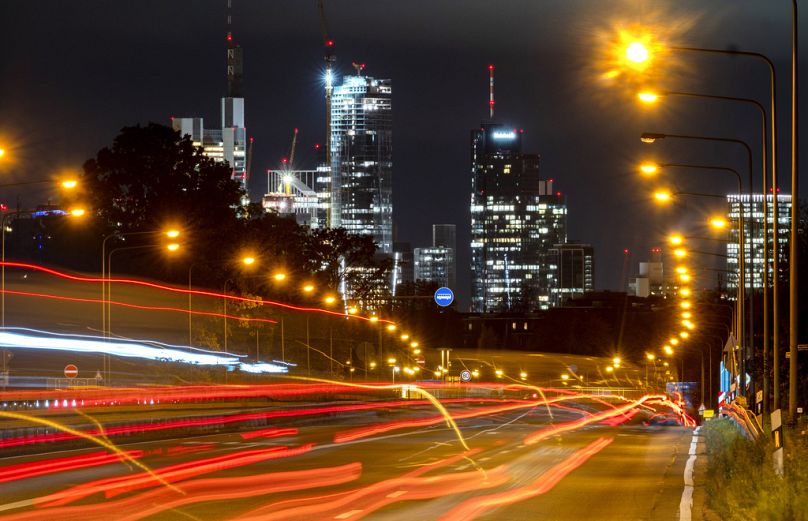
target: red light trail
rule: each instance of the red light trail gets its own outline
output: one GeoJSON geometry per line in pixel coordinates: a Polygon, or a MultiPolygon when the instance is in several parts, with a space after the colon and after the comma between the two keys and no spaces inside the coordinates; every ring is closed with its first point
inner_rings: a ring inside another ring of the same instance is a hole
{"type": "MultiPolygon", "coordinates": [[[[0,262],[8,268],[16,268],[33,270],[76,282],[99,283],[103,282],[125,284],[146,287],[179,294],[204,296],[234,301],[273,306],[300,312],[316,312],[344,318],[354,318],[370,322],[370,318],[357,315],[351,315],[320,308],[298,306],[276,301],[260,299],[255,299],[202,290],[191,290],[134,279],[87,277],[74,275],[38,265],[11,261],[0,262]]],[[[379,323],[393,324],[391,320],[379,319],[379,323]]]]}

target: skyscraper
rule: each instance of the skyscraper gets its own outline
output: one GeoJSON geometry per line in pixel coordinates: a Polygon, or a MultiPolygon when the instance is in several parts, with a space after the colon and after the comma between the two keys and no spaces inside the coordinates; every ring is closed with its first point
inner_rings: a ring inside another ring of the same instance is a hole
{"type": "MultiPolygon", "coordinates": [[[[204,128],[204,120],[200,117],[189,117],[171,118],[172,127],[183,135],[189,135],[196,146],[202,147],[206,156],[221,161],[227,161],[232,170],[232,177],[240,182],[246,190],[248,178],[247,149],[248,145],[245,124],[245,105],[242,90],[243,68],[243,49],[234,42],[232,32],[228,31],[226,38],[227,44],[226,63],[227,87],[226,96],[221,98],[220,107],[221,128],[209,129],[204,128]]],[[[230,17],[228,13],[228,27],[230,24],[230,17]]]]}
{"type": "Polygon", "coordinates": [[[350,233],[372,235],[381,253],[393,254],[392,211],[392,127],[391,82],[362,75],[363,66],[356,65],[357,75],[345,77],[342,84],[335,87],[331,101],[331,227],[344,227],[350,233]]]}
{"type": "Polygon", "coordinates": [[[585,293],[594,291],[594,250],[592,245],[578,242],[569,242],[564,244],[556,244],[550,249],[551,269],[554,274],[554,278],[551,290],[551,302],[553,306],[561,306],[566,299],[581,296],[585,293]]]}
{"type": "Polygon", "coordinates": [[[456,226],[452,224],[434,224],[433,229],[433,239],[431,247],[414,249],[414,277],[416,281],[435,283],[456,290],[456,226]]]}
{"type": "MultiPolygon", "coordinates": [[[[763,194],[753,194],[750,202],[750,194],[727,194],[729,231],[729,241],[727,245],[727,268],[730,272],[727,283],[729,295],[734,295],[733,290],[738,288],[739,272],[739,233],[738,222],[741,210],[743,208],[745,256],[745,288],[763,288],[763,194]],[[751,214],[751,223],[748,221],[751,214]]],[[[781,263],[787,261],[791,219],[790,212],[792,199],[790,195],[778,195],[778,224],[779,258],[781,263]]],[[[768,236],[767,240],[771,254],[773,250],[773,196],[767,195],[768,236]]],[[[769,264],[769,281],[773,280],[773,267],[769,264]]]]}
{"type": "Polygon", "coordinates": [[[553,193],[553,181],[540,179],[538,155],[522,153],[521,132],[498,124],[483,123],[480,128],[471,131],[471,202],[472,312],[527,311],[549,308],[553,275],[550,268],[549,251],[552,245],[566,242],[566,205],[561,193],[553,193]]]}

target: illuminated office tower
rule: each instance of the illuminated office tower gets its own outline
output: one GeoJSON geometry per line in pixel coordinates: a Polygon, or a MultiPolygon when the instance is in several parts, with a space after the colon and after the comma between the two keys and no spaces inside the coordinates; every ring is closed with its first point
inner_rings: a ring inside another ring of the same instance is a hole
{"type": "Polygon", "coordinates": [[[393,254],[392,211],[392,131],[391,80],[375,79],[362,74],[363,66],[356,65],[357,75],[344,77],[343,83],[334,88],[331,103],[331,227],[343,227],[350,233],[371,235],[382,253],[393,254]]]}
{"type": "Polygon", "coordinates": [[[248,157],[248,144],[245,125],[245,105],[242,91],[243,69],[243,48],[234,42],[232,33],[228,31],[226,38],[227,44],[227,92],[220,102],[220,128],[204,129],[204,120],[200,117],[191,117],[171,118],[172,127],[183,135],[190,135],[195,146],[202,147],[205,155],[219,161],[227,161],[232,171],[232,178],[239,181],[246,191],[249,172],[248,157]]]}
{"type": "MultiPolygon", "coordinates": [[[[730,298],[735,298],[732,290],[738,288],[739,270],[739,236],[738,221],[741,209],[743,208],[745,255],[746,266],[745,271],[745,288],[763,289],[763,194],[753,194],[750,202],[750,194],[728,194],[727,199],[728,206],[729,238],[727,245],[727,267],[729,271],[727,285],[730,298]]],[[[788,243],[790,235],[790,225],[791,195],[778,195],[778,224],[779,258],[781,265],[788,260],[788,243]]],[[[767,195],[768,236],[767,241],[771,252],[773,248],[773,196],[767,195]]],[[[769,281],[773,280],[773,269],[770,260],[769,271],[769,281]]]]}
{"type": "Polygon", "coordinates": [[[586,293],[594,291],[594,250],[592,245],[572,241],[567,243],[554,245],[550,250],[551,271],[554,275],[551,290],[551,302],[553,306],[561,306],[566,299],[582,296],[586,293]]]}
{"type": "Polygon", "coordinates": [[[521,132],[498,124],[485,123],[471,132],[471,231],[472,311],[481,313],[503,311],[531,311],[550,308],[551,287],[555,281],[549,256],[552,245],[566,242],[566,204],[561,194],[553,192],[553,181],[540,179],[538,155],[522,153],[521,132]]]}

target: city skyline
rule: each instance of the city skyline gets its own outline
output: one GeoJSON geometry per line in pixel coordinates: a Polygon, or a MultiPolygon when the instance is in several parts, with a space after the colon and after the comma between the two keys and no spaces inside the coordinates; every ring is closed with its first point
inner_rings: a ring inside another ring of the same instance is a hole
{"type": "MultiPolygon", "coordinates": [[[[420,20],[409,11],[402,18],[381,16],[389,6],[374,6],[350,17],[337,3],[325,5],[339,50],[335,67],[336,81],[351,73],[350,61],[361,58],[379,76],[395,80],[399,112],[395,122],[397,171],[393,190],[399,241],[428,245],[428,227],[431,222],[465,223],[465,198],[456,187],[467,182],[463,130],[488,112],[487,63],[497,63],[497,110],[504,122],[522,121],[529,148],[541,152],[548,175],[565,179],[566,190],[574,195],[569,235],[592,243],[598,251],[597,278],[600,288],[619,289],[623,248],[644,252],[661,242],[644,227],[629,225],[619,231],[608,248],[596,225],[630,221],[624,207],[640,202],[642,191],[627,185],[637,159],[646,153],[630,132],[610,132],[597,147],[578,134],[583,122],[592,120],[628,128],[640,123],[654,124],[658,117],[638,110],[630,97],[608,92],[592,81],[593,72],[584,61],[566,61],[569,45],[552,26],[533,40],[517,9],[507,6],[489,13],[485,24],[472,24],[470,35],[504,34],[501,29],[512,25],[508,38],[489,38],[486,46],[454,30],[440,40],[438,27],[450,27],[453,11],[442,5],[427,11],[439,26],[428,26],[407,57],[395,51],[420,20]],[[437,93],[449,85],[448,70],[453,84],[464,84],[455,102],[443,106],[437,93]],[[452,46],[468,44],[469,51],[458,57],[452,46]],[[424,211],[413,211],[413,202],[425,197],[424,211]],[[542,82],[540,75],[550,73],[559,81],[542,82]],[[580,114],[567,119],[568,107],[580,114]],[[441,56],[457,56],[447,65],[441,56]],[[438,46],[426,54],[425,44],[438,46]],[[524,68],[530,60],[537,67],[524,68]]],[[[16,155],[35,169],[46,170],[56,163],[77,165],[96,151],[121,125],[165,120],[172,115],[196,114],[215,121],[215,101],[227,93],[223,74],[226,27],[223,2],[210,2],[191,12],[181,6],[147,5],[136,10],[118,6],[93,13],[103,23],[63,50],[41,45],[37,30],[56,35],[67,26],[86,23],[69,12],[61,13],[68,24],[38,26],[24,38],[31,43],[6,61],[7,76],[18,79],[7,86],[8,122],[23,135],[16,155]],[[79,138],[64,131],[79,113],[87,133],[79,138]],[[54,107],[49,93],[56,89],[67,94],[68,101],[54,107]],[[51,64],[47,76],[25,64],[42,62],[51,64]],[[20,96],[32,89],[40,103],[33,107],[20,96]],[[106,66],[102,75],[88,58],[100,58],[106,66]],[[98,104],[110,108],[101,114],[83,114],[98,104]],[[56,125],[43,124],[43,114],[56,115],[56,125]],[[137,55],[128,49],[137,40],[137,55]],[[166,55],[166,44],[175,50],[166,55]]],[[[255,200],[262,195],[263,172],[286,154],[291,127],[301,127],[300,158],[314,168],[313,143],[323,143],[322,56],[315,5],[293,3],[262,8],[235,2],[232,31],[248,52],[243,89],[249,104],[248,134],[258,140],[251,192],[255,200]],[[282,25],[269,32],[259,30],[261,20],[295,20],[294,28],[282,25]],[[273,52],[294,41],[288,56],[273,52]],[[278,73],[292,81],[277,81],[278,73]]],[[[685,13],[684,20],[699,19],[698,28],[678,30],[677,40],[720,48],[734,45],[732,33],[723,29],[728,18],[752,28],[742,47],[769,52],[778,61],[780,44],[763,38],[767,27],[776,26],[786,16],[747,2],[731,12],[702,12],[693,1],[661,14],[685,13]]],[[[597,44],[602,20],[658,23],[661,15],[656,9],[634,10],[632,1],[604,8],[573,1],[566,6],[530,5],[529,11],[565,20],[581,39],[578,45],[597,44]]],[[[741,116],[710,105],[716,116],[706,129],[717,134],[734,132],[741,116]]],[[[711,89],[732,91],[733,74],[744,76],[753,66],[716,63],[726,78],[713,82],[711,89]]],[[[686,127],[692,114],[705,108],[701,103],[683,103],[668,125],[686,127]]],[[[742,161],[729,151],[700,148],[692,153],[740,167],[742,161]]],[[[647,209],[647,224],[664,234],[668,214],[647,209]]],[[[468,273],[462,268],[458,274],[459,298],[463,301],[468,273]]],[[[27,20],[34,15],[24,5],[15,4],[16,19],[27,20]]],[[[468,251],[458,251],[458,267],[469,266],[468,251]]],[[[467,229],[459,227],[459,244],[468,243],[467,229]]],[[[750,95],[764,92],[765,84],[750,86],[750,95]]],[[[469,12],[483,11],[483,3],[469,3],[469,12]]],[[[7,37],[23,39],[17,28],[12,27],[7,37]]],[[[64,8],[55,2],[48,8],[58,14],[64,8]]],[[[685,81],[703,89],[699,81],[685,76],[685,81]]],[[[728,192],[722,183],[710,184],[728,192]]]]}

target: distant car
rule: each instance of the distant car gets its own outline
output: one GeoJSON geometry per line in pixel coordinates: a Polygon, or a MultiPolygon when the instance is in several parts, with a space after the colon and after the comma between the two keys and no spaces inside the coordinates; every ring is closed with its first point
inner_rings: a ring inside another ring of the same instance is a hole
{"type": "Polygon", "coordinates": [[[681,421],[675,415],[669,414],[663,414],[660,413],[653,415],[650,419],[645,422],[646,425],[651,426],[677,426],[681,425],[681,421]]]}

